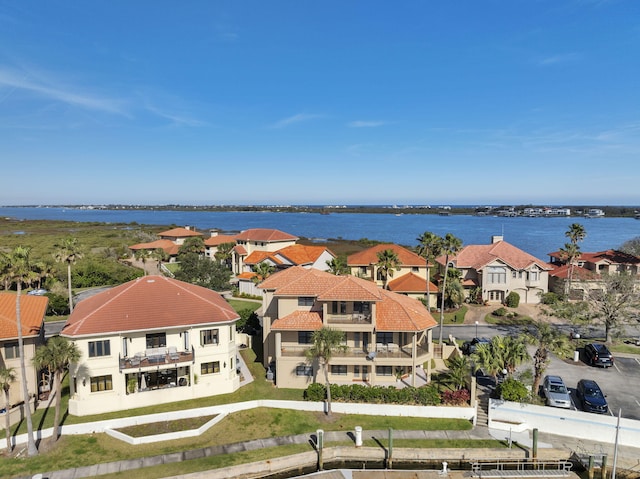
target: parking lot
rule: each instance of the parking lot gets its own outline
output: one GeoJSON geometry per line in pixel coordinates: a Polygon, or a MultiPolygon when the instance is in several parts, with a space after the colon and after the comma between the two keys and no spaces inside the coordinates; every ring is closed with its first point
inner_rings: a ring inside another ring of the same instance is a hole
{"type": "Polygon", "coordinates": [[[575,393],[575,389],[578,381],[584,378],[596,381],[606,396],[611,415],[617,416],[619,409],[622,413],[622,417],[640,420],[640,357],[622,357],[614,355],[615,359],[613,367],[607,368],[592,367],[584,363],[582,358],[578,361],[562,361],[554,356],[545,374],[560,375],[571,392],[574,405],[578,404],[575,393]]]}

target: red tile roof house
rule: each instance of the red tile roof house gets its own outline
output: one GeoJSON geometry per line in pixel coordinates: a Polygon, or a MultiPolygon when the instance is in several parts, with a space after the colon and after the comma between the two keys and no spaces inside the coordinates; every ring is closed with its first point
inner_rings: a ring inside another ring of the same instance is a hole
{"type": "Polygon", "coordinates": [[[163,249],[169,258],[169,262],[175,262],[178,253],[181,246],[187,238],[204,236],[203,234],[196,231],[191,226],[175,228],[159,233],[159,239],[152,242],[136,244],[128,247],[134,252],[142,249],[152,251],[158,249],[163,249]]]}
{"type": "Polygon", "coordinates": [[[336,257],[329,249],[323,246],[306,245],[294,244],[281,249],[275,252],[255,251],[245,258],[244,263],[245,271],[237,275],[238,287],[239,292],[256,296],[262,296],[262,291],[256,287],[254,280],[256,276],[253,268],[262,262],[266,262],[276,270],[280,270],[294,266],[301,266],[305,268],[314,268],[323,271],[330,269],[327,263],[336,257]]]}
{"type": "MultiPolygon", "coordinates": [[[[426,277],[427,273],[426,260],[415,253],[401,246],[394,244],[380,244],[348,256],[347,261],[352,275],[373,281],[379,286],[384,286],[384,280],[376,265],[378,261],[378,253],[390,249],[396,253],[401,264],[399,271],[394,270],[387,284],[387,288],[392,291],[419,299],[426,299],[427,287],[426,277]]],[[[432,306],[436,304],[438,288],[429,280],[429,291],[432,306]]]]}
{"type": "MultiPolygon", "coordinates": [[[[43,325],[48,303],[48,298],[43,296],[20,295],[20,311],[27,377],[27,383],[29,394],[35,396],[40,393],[38,373],[31,363],[37,346],[44,343],[44,329],[43,325]]],[[[16,295],[9,293],[0,293],[0,366],[7,368],[14,368],[16,375],[16,380],[11,385],[9,392],[9,400],[12,405],[23,402],[22,381],[18,343],[18,335],[16,309],[16,295]]],[[[4,393],[0,402],[0,408],[4,408],[4,393]]],[[[48,392],[47,386],[50,386],[50,380],[42,385],[48,392]]],[[[4,419],[1,423],[4,427],[4,419]]]]}
{"type": "MultiPolygon", "coordinates": [[[[485,245],[470,245],[463,248],[458,255],[449,258],[450,265],[458,269],[462,274],[463,285],[467,294],[476,287],[481,287],[482,300],[494,303],[502,303],[510,292],[514,291],[519,294],[521,303],[536,304],[541,301],[541,295],[548,291],[549,272],[552,268],[549,264],[504,241],[502,236],[493,236],[491,244],[485,245]]],[[[443,255],[436,260],[443,274],[446,259],[443,255]]]]}
{"type": "Polygon", "coordinates": [[[324,383],[319,365],[309,363],[305,357],[305,351],[310,348],[312,333],[326,326],[345,331],[347,352],[335,354],[331,361],[329,375],[331,383],[349,384],[357,382],[373,385],[394,385],[397,381],[397,374],[410,376],[409,381],[414,381],[413,373],[426,364],[428,378],[433,354],[431,348],[431,330],[438,324],[420,301],[379,288],[374,283],[352,276],[338,276],[318,270],[295,266],[270,276],[258,286],[263,290],[263,320],[264,366],[275,365],[277,387],[305,388],[315,380],[324,383]]]}
{"type": "Polygon", "coordinates": [[[598,252],[582,252],[571,268],[560,251],[553,252],[549,254],[553,268],[549,275],[550,279],[549,290],[559,294],[564,294],[566,285],[571,275],[571,290],[569,294],[569,298],[581,300],[585,298],[585,289],[600,289],[600,279],[602,274],[617,274],[623,271],[634,276],[640,276],[640,257],[612,249],[598,252]]]}
{"type": "Polygon", "coordinates": [[[274,252],[280,249],[296,244],[298,237],[289,234],[275,229],[256,228],[243,231],[235,236],[236,240],[236,245],[233,251],[233,257],[232,261],[233,265],[232,272],[236,275],[240,274],[246,271],[244,265],[244,259],[255,251],[274,252]]]}
{"type": "Polygon", "coordinates": [[[81,416],[228,393],[238,390],[240,380],[237,371],[236,322],[240,317],[219,294],[208,289],[160,276],[147,276],[126,283],[81,301],[73,311],[60,334],[75,342],[82,353],[81,362],[70,366],[70,388],[69,413],[81,416]]]}

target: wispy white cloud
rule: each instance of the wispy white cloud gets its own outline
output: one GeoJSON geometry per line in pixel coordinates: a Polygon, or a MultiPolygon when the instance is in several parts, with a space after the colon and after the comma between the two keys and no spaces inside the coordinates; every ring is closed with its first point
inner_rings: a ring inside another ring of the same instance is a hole
{"type": "Polygon", "coordinates": [[[384,121],[373,121],[357,120],[348,123],[347,126],[353,128],[370,128],[382,126],[388,123],[384,121]]]}
{"type": "Polygon", "coordinates": [[[146,109],[150,112],[160,117],[171,121],[174,126],[179,126],[200,127],[208,125],[206,122],[184,115],[177,114],[171,113],[164,111],[159,108],[150,105],[146,105],[146,109]]]}
{"type": "Polygon", "coordinates": [[[323,115],[313,114],[297,114],[292,116],[282,119],[271,125],[270,124],[270,128],[278,129],[283,128],[299,123],[304,122],[323,117],[323,115]]]}
{"type": "Polygon", "coordinates": [[[104,112],[126,116],[128,115],[121,100],[116,100],[108,98],[102,98],[94,95],[78,93],[76,88],[66,87],[61,85],[51,84],[50,80],[48,81],[29,72],[20,73],[16,71],[0,67],[0,86],[4,86],[10,89],[9,93],[2,98],[2,101],[6,100],[11,92],[18,91],[27,92],[51,100],[57,101],[84,109],[104,112]]]}
{"type": "Polygon", "coordinates": [[[568,53],[566,54],[561,54],[553,55],[537,59],[536,64],[542,67],[568,63],[573,62],[579,59],[581,56],[577,53],[568,53]]]}

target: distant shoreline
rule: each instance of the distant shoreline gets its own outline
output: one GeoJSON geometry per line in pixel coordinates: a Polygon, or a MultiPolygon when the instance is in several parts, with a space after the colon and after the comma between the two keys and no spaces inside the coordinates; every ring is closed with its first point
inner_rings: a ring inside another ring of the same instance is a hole
{"type": "Polygon", "coordinates": [[[562,214],[538,215],[538,217],[547,218],[566,217],[585,218],[589,209],[601,209],[606,217],[635,217],[640,210],[640,206],[609,206],[587,205],[558,206],[538,205],[501,205],[493,206],[471,205],[441,205],[437,206],[417,205],[246,205],[136,205],[115,204],[111,205],[4,205],[5,208],[60,208],[90,210],[121,210],[216,212],[281,212],[327,214],[353,213],[372,214],[391,214],[400,215],[404,214],[423,215],[488,215],[509,217],[510,216],[527,216],[523,213],[525,209],[569,209],[572,214],[566,215],[562,214]],[[514,211],[513,215],[500,213],[507,210],[514,211]]]}

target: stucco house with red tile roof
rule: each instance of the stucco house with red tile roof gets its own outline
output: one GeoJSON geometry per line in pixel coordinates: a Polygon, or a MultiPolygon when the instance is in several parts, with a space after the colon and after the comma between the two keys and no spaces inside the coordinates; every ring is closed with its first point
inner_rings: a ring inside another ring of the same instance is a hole
{"type": "Polygon", "coordinates": [[[236,246],[233,250],[233,256],[232,260],[233,266],[232,270],[234,274],[239,274],[245,271],[244,262],[246,257],[256,251],[274,252],[280,249],[296,244],[298,237],[289,234],[276,229],[258,228],[243,231],[235,236],[236,240],[236,246]]]}
{"type": "MultiPolygon", "coordinates": [[[[38,373],[31,363],[37,346],[44,343],[44,329],[43,325],[49,299],[45,296],[20,295],[20,312],[27,378],[27,385],[30,395],[36,395],[40,392],[38,373]]],[[[19,350],[16,305],[16,294],[8,293],[0,293],[0,367],[15,368],[16,378],[9,391],[9,400],[12,405],[23,401],[22,390],[22,381],[19,350]]],[[[1,403],[4,404],[4,397],[1,403]]]]}
{"type": "Polygon", "coordinates": [[[157,249],[161,249],[165,252],[169,259],[169,262],[174,262],[181,246],[186,239],[194,237],[203,237],[202,233],[195,231],[195,229],[189,226],[185,227],[180,227],[164,231],[158,234],[159,239],[151,242],[141,243],[129,246],[129,249],[134,252],[141,250],[155,251],[157,249]]]}
{"type": "MultiPolygon", "coordinates": [[[[540,302],[542,294],[548,292],[548,282],[549,272],[552,268],[549,264],[504,241],[502,236],[493,236],[491,244],[485,245],[467,245],[455,256],[449,258],[450,264],[461,272],[463,284],[468,295],[470,289],[480,288],[482,300],[495,303],[502,303],[508,294],[513,291],[519,294],[521,303],[536,304],[540,302]]],[[[436,260],[442,272],[444,271],[445,256],[441,256],[436,260]]]]}
{"type": "Polygon", "coordinates": [[[387,286],[389,290],[419,299],[426,299],[427,287],[431,295],[431,304],[436,304],[438,289],[430,280],[427,286],[427,271],[426,260],[412,251],[396,244],[380,244],[348,256],[347,263],[352,275],[373,281],[379,286],[385,285],[383,275],[377,266],[379,252],[389,249],[395,252],[400,262],[400,269],[392,271],[393,276],[390,277],[387,286]]]}
{"type": "Polygon", "coordinates": [[[373,385],[390,385],[396,383],[396,374],[411,374],[424,364],[429,368],[433,354],[431,348],[431,330],[437,323],[421,302],[412,298],[381,289],[372,282],[352,276],[338,276],[322,271],[295,266],[269,276],[259,286],[263,291],[263,326],[264,366],[275,365],[277,387],[306,388],[320,374],[319,365],[308,363],[304,352],[309,349],[313,332],[325,326],[345,331],[347,351],[333,356],[328,377],[332,383],[350,384],[355,381],[373,385]]]}
{"type": "Polygon", "coordinates": [[[70,366],[70,388],[69,413],[80,416],[227,393],[237,390],[239,386],[236,361],[237,353],[235,323],[240,317],[219,294],[211,290],[162,276],[145,276],[97,294],[78,303],[60,334],[75,342],[82,353],[81,361],[70,366]]]}
{"type": "Polygon", "coordinates": [[[609,249],[604,251],[594,252],[582,252],[573,265],[569,265],[560,250],[549,254],[553,269],[549,274],[549,290],[559,294],[563,294],[571,276],[571,289],[569,293],[570,299],[583,299],[585,295],[585,289],[600,289],[600,279],[602,274],[617,274],[624,273],[640,277],[640,258],[634,255],[628,254],[621,251],[609,249]]]}

